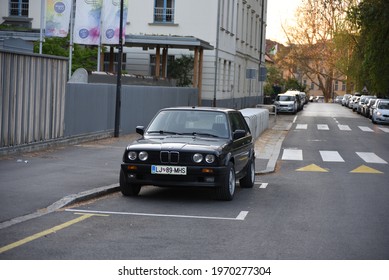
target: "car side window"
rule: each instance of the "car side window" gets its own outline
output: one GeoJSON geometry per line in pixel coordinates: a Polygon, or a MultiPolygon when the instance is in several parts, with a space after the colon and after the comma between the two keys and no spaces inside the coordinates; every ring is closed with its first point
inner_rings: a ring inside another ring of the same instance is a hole
{"type": "Polygon", "coordinates": [[[236,112],[234,112],[229,114],[230,121],[231,127],[231,131],[233,132],[237,130],[245,130],[247,133],[248,131],[247,125],[242,115],[236,112]]]}

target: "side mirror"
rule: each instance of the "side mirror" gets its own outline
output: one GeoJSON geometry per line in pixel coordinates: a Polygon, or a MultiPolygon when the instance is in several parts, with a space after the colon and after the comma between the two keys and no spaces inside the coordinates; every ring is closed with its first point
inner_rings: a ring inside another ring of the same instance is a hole
{"type": "Polygon", "coordinates": [[[141,135],[143,136],[144,134],[144,126],[137,126],[136,128],[136,132],[141,135]]]}
{"type": "Polygon", "coordinates": [[[233,140],[236,140],[242,138],[246,136],[246,131],[244,130],[235,130],[233,133],[233,140]]]}

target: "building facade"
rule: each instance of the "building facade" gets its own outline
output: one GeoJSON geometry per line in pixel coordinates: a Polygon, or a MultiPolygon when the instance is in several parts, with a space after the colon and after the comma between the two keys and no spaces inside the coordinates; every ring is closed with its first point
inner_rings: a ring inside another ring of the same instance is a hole
{"type": "MultiPolygon", "coordinates": [[[[201,104],[205,106],[213,105],[236,108],[250,107],[263,101],[263,75],[260,74],[265,67],[265,40],[267,0],[198,0],[194,1],[184,0],[128,0],[128,16],[126,22],[126,34],[134,36],[148,36],[193,37],[206,42],[213,47],[213,50],[204,50],[201,66],[202,70],[202,97],[201,104]]],[[[41,2],[29,0],[0,0],[0,23],[10,22],[14,24],[19,23],[39,31],[41,19],[41,2]]],[[[154,49],[142,47],[124,47],[126,73],[140,75],[155,75],[156,53],[154,49]]],[[[168,59],[174,59],[184,55],[193,55],[193,50],[189,49],[169,48],[168,59]]]]}

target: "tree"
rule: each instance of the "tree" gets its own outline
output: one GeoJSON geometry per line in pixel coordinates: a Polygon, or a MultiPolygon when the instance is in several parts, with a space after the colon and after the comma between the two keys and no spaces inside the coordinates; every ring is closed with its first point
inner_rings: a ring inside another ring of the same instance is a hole
{"type": "MultiPolygon", "coordinates": [[[[74,47],[72,63],[72,72],[79,68],[84,68],[89,72],[97,70],[97,53],[98,51],[96,47],[85,46],[74,44],[74,47]]],[[[70,43],[69,36],[62,38],[58,37],[54,37],[46,38],[42,46],[42,53],[45,54],[65,57],[69,57],[69,45],[70,43]]],[[[39,42],[34,42],[34,52],[37,53],[39,52],[39,42]]]]}
{"type": "Polygon", "coordinates": [[[169,78],[172,78],[177,80],[177,86],[183,87],[187,87],[191,85],[192,81],[191,76],[194,64],[194,60],[193,56],[189,55],[183,55],[179,58],[176,58],[175,60],[170,63],[168,68],[169,78]]]}
{"type": "Polygon", "coordinates": [[[338,65],[339,58],[344,56],[344,50],[336,45],[334,39],[336,35],[348,28],[346,19],[348,10],[356,0],[303,0],[303,4],[297,9],[296,16],[296,25],[283,28],[288,39],[290,50],[288,57],[290,62],[298,69],[296,70],[309,78],[312,82],[316,84],[323,93],[325,100],[328,101],[332,96],[332,85],[334,80],[342,79],[344,72],[338,65]]]}
{"type": "Polygon", "coordinates": [[[355,37],[355,43],[356,49],[351,58],[355,68],[353,73],[360,87],[366,86],[372,92],[380,96],[389,95],[389,2],[386,0],[365,0],[352,8],[349,14],[349,18],[350,22],[358,27],[358,36],[355,37]]]}

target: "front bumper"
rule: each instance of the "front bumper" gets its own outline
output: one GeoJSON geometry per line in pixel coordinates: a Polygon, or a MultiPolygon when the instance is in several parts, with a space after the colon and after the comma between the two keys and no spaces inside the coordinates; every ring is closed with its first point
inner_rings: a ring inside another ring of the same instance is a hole
{"type": "Polygon", "coordinates": [[[165,187],[195,187],[216,188],[222,186],[228,173],[227,166],[207,166],[203,165],[199,166],[187,166],[187,175],[175,175],[155,174],[151,174],[151,164],[136,164],[122,163],[121,168],[125,176],[126,183],[144,186],[145,185],[151,185],[165,187]]]}

